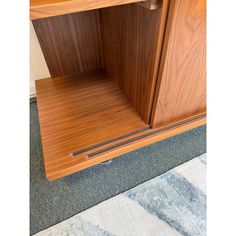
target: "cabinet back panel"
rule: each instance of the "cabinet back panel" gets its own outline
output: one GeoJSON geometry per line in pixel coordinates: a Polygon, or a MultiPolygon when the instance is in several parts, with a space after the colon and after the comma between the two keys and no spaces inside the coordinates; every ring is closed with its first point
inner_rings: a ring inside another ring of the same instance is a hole
{"type": "Polygon", "coordinates": [[[163,0],[163,4],[159,9],[151,11],[135,4],[101,9],[100,14],[101,30],[103,46],[104,62],[106,70],[110,77],[115,80],[117,84],[140,115],[145,122],[148,123],[150,114],[152,97],[155,89],[157,66],[160,52],[165,21],[165,16],[167,1],[163,0]]]}
{"type": "Polygon", "coordinates": [[[205,69],[206,60],[206,0],[171,0],[166,32],[165,36],[162,56],[160,68],[160,72],[158,76],[157,92],[155,97],[153,118],[152,123],[152,127],[159,127],[188,117],[194,114],[200,113],[206,111],[206,67],[205,69]]]}
{"type": "Polygon", "coordinates": [[[79,13],[59,16],[36,20],[32,21],[47,64],[52,77],[57,77],[65,75],[79,75],[85,72],[97,70],[103,68],[103,57],[101,47],[101,41],[100,26],[98,10],[83,12],[79,13]]]}

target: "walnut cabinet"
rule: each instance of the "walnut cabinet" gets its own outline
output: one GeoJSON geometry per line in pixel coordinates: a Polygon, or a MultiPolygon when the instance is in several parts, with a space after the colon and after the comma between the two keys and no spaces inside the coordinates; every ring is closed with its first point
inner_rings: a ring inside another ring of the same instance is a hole
{"type": "Polygon", "coordinates": [[[149,0],[145,1],[127,0],[31,0],[30,7],[30,16],[49,70],[52,78],[44,78],[36,81],[36,89],[46,177],[51,181],[90,167],[128,152],[181,133],[204,124],[206,120],[206,94],[205,83],[206,71],[205,67],[206,25],[206,0],[149,0]]]}

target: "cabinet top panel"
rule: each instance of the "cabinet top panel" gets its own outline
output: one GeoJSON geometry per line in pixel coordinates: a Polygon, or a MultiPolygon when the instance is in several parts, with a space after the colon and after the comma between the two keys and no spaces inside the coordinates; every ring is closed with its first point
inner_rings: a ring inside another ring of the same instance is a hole
{"type": "Polygon", "coordinates": [[[143,0],[30,0],[30,16],[31,20],[37,19],[54,16],[72,13],[90,10],[120,5],[138,2],[140,2],[143,0]]]}

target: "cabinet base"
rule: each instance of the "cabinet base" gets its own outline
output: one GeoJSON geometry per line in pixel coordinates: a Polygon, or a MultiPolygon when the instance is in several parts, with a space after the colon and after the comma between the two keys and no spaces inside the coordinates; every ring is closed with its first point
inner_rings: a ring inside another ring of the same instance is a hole
{"type": "Polygon", "coordinates": [[[43,150],[44,158],[45,171],[47,178],[51,181],[71,174],[111,159],[126,153],[189,130],[204,124],[206,121],[205,114],[200,114],[173,124],[156,129],[152,129],[145,124],[122,93],[108,76],[103,73],[95,73],[75,78],[50,78],[36,81],[37,98],[43,150]]]}

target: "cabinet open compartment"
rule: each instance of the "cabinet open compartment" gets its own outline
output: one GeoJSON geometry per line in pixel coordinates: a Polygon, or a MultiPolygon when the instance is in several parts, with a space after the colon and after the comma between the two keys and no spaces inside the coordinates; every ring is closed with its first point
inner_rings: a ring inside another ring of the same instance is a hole
{"type": "Polygon", "coordinates": [[[58,171],[60,176],[69,173],[74,170],[77,171],[85,166],[87,160],[93,156],[97,151],[114,145],[141,131],[145,131],[149,128],[142,120],[138,114],[119,89],[114,84],[104,71],[83,76],[72,78],[64,78],[44,79],[37,81],[37,95],[42,141],[46,173],[48,177],[56,176],[58,171]]]}
{"type": "Polygon", "coordinates": [[[157,54],[161,44],[160,33],[161,9],[156,9],[151,11],[136,4],[123,5],[33,20],[33,24],[52,78],[43,79],[36,81],[36,86],[39,116],[46,176],[50,181],[86,168],[113,157],[103,159],[102,155],[111,149],[118,150],[115,156],[119,155],[119,149],[125,145],[131,139],[150,130],[150,121],[151,107],[156,79],[158,58],[157,54]]]}
{"type": "Polygon", "coordinates": [[[205,0],[178,0],[174,1],[164,0],[149,0],[140,2],[139,0],[103,0],[99,1],[89,0],[31,0],[31,18],[50,73],[52,77],[36,81],[37,98],[46,176],[51,181],[87,168],[136,149],[186,131],[206,123],[205,80],[205,0]]]}

